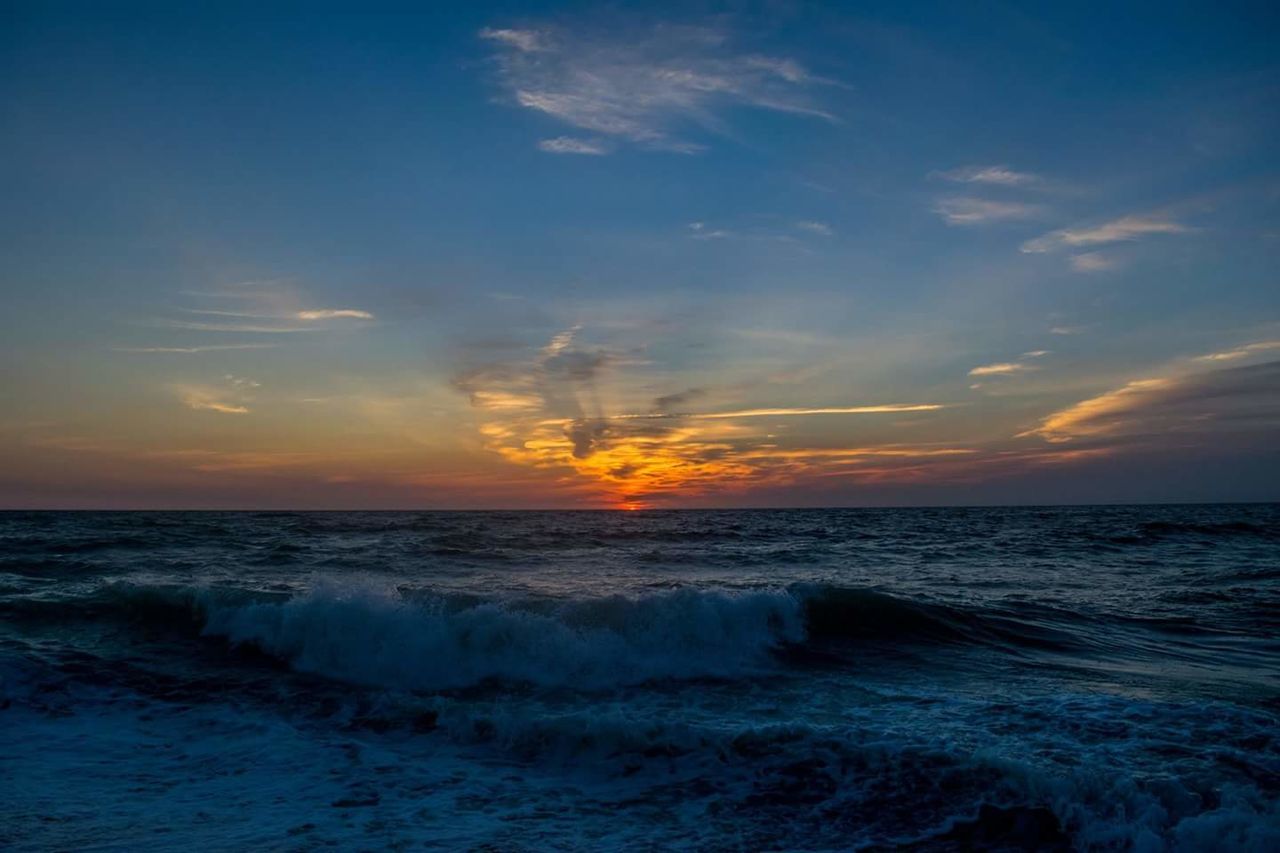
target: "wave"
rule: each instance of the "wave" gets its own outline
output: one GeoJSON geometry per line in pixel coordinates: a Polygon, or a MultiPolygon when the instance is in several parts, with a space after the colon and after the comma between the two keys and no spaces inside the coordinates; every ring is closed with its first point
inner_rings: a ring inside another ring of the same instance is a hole
{"type": "MultiPolygon", "coordinates": [[[[1040,643],[1063,613],[1026,605],[1019,619],[1011,613],[904,598],[873,589],[816,585],[740,591],[683,589],[632,598],[496,599],[327,580],[296,594],[145,584],[111,584],[79,598],[27,599],[26,618],[128,620],[263,653],[278,664],[326,678],[282,681],[260,671],[261,694],[236,688],[234,706],[288,708],[292,725],[356,730],[386,746],[424,743],[432,750],[494,750],[502,764],[514,760],[600,778],[689,799],[714,797],[717,819],[742,832],[742,849],[853,848],[850,839],[868,839],[892,847],[1021,849],[1049,843],[1061,848],[1276,849],[1275,716],[1236,708],[1103,697],[1089,701],[1028,698],[983,707],[984,720],[993,732],[1058,730],[1071,762],[1040,761],[1034,736],[1024,749],[973,749],[943,727],[873,710],[770,723],[746,715],[682,713],[687,695],[628,691],[582,694],[559,689],[503,692],[457,690],[496,680],[547,686],[605,688],[671,678],[732,678],[784,671],[795,649],[895,645],[1040,643]],[[1175,749],[1179,774],[1150,775],[1125,762],[1125,755],[1175,749]],[[350,690],[350,683],[397,689],[350,690]]],[[[230,692],[222,671],[204,668],[176,683],[151,670],[120,674],[120,663],[80,656],[57,660],[56,676],[68,682],[136,687],[183,708],[230,692]]],[[[37,704],[59,719],[84,709],[80,686],[52,689],[45,669],[5,671],[0,654],[0,700],[37,704]]]]}
{"type": "MultiPolygon", "coordinates": [[[[472,704],[444,702],[431,715],[431,731],[442,731],[455,742],[492,745],[525,761],[562,763],[630,777],[650,772],[678,790],[684,778],[718,779],[717,790],[732,792],[721,805],[736,821],[774,825],[784,834],[761,847],[786,849],[791,831],[810,841],[826,836],[834,849],[848,848],[850,839],[873,837],[895,846],[921,845],[949,849],[1069,849],[1073,847],[1159,849],[1165,841],[1186,849],[1271,850],[1280,838],[1280,806],[1267,782],[1272,751],[1256,754],[1258,735],[1274,724],[1274,719],[1241,711],[1221,713],[1214,725],[1254,746],[1222,745],[1230,769],[1217,771],[1218,789],[1206,790],[1195,774],[1147,779],[1111,762],[1100,753],[1082,746],[1075,767],[1048,767],[987,750],[969,751],[940,736],[896,736],[850,726],[797,723],[718,727],[638,721],[626,713],[577,712],[532,716],[500,709],[478,713],[472,704]],[[807,813],[822,816],[812,826],[794,825],[807,813]]],[[[1095,712],[1147,713],[1167,724],[1204,723],[1198,710],[1155,705],[1131,707],[1123,700],[1102,700],[1095,712]]],[[[1155,727],[1137,736],[1161,743],[1166,733],[1155,727]]],[[[421,714],[414,727],[423,731],[421,714]]]]}
{"type": "Polygon", "coordinates": [[[1185,522],[1152,521],[1142,523],[1139,528],[1144,535],[1155,536],[1197,535],[1210,537],[1221,536],[1256,536],[1264,538],[1274,538],[1280,535],[1280,531],[1268,526],[1244,521],[1216,522],[1185,522]]]}
{"type": "Polygon", "coordinates": [[[766,669],[771,651],[786,642],[800,642],[805,634],[799,601],[787,594],[678,591],[636,599],[617,597],[565,602],[484,602],[433,595],[418,598],[384,586],[323,584],[289,601],[228,605],[204,599],[205,634],[256,647],[302,671],[377,686],[427,690],[461,688],[494,679],[551,686],[605,687],[668,678],[730,677],[766,669]]]}
{"type": "MultiPolygon", "coordinates": [[[[377,692],[351,696],[328,707],[325,695],[314,695],[291,725],[358,733],[380,751],[428,749],[435,761],[446,762],[456,755],[491,757],[503,768],[516,763],[543,773],[573,772],[575,788],[615,792],[653,810],[694,802],[715,802],[706,812],[720,842],[732,831],[736,849],[961,849],[1277,849],[1280,801],[1275,799],[1273,716],[1230,708],[1144,702],[1105,696],[1088,703],[1041,700],[987,711],[996,730],[1015,725],[1059,726],[1068,736],[1098,725],[1121,726],[1142,749],[1169,749],[1170,732],[1214,731],[1215,743],[1203,754],[1185,751],[1179,772],[1149,775],[1118,758],[1112,741],[1071,740],[1074,758],[1067,764],[1039,761],[1034,748],[1012,753],[996,748],[976,750],[929,725],[853,714],[838,722],[796,721],[764,723],[672,713],[665,699],[655,703],[605,696],[583,704],[578,698],[500,700],[377,692]]],[[[278,707],[279,693],[261,698],[278,707]]]]}
{"type": "Polygon", "coordinates": [[[483,597],[398,588],[389,584],[321,579],[309,591],[293,593],[114,582],[77,597],[14,597],[0,604],[0,617],[61,628],[75,620],[115,620],[223,640],[232,646],[253,648],[297,670],[351,683],[412,690],[451,690],[493,681],[597,689],[668,679],[731,679],[777,672],[790,665],[845,661],[850,649],[862,655],[872,647],[900,651],[910,646],[985,645],[1007,651],[1075,648],[1083,641],[1064,626],[1073,615],[1028,607],[1017,614],[907,599],[871,589],[804,584],[757,590],[678,589],[636,597],[616,596],[571,599],[483,597]]]}
{"type": "Polygon", "coordinates": [[[1065,650],[1080,646],[1081,638],[1060,626],[1068,621],[1080,621],[1081,615],[1041,606],[1023,605],[1017,613],[1001,612],[989,608],[969,607],[903,598],[869,588],[797,585],[790,589],[804,600],[808,637],[814,643],[877,642],[984,645],[1003,647],[1065,650]]]}
{"type": "Polygon", "coordinates": [[[1120,532],[1089,529],[1069,532],[1066,538],[1070,539],[1079,536],[1097,545],[1106,544],[1118,547],[1140,545],[1154,545],[1166,542],[1193,541],[1211,541],[1229,539],[1249,539],[1274,540],[1280,537],[1280,530],[1274,526],[1240,520],[1216,522],[1172,521],[1157,520],[1141,522],[1120,532]]]}

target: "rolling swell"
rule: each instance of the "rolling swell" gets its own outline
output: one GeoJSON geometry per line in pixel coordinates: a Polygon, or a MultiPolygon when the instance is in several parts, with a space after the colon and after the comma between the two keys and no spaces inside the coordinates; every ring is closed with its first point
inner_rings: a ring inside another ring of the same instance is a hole
{"type": "Polygon", "coordinates": [[[1082,619],[1079,615],[1042,608],[1027,608],[1021,613],[1000,612],[990,608],[966,607],[904,598],[871,589],[828,586],[810,587],[800,586],[799,590],[804,602],[807,632],[810,641],[831,643],[942,644],[985,645],[1009,649],[1066,649],[1081,646],[1081,639],[1062,626],[1063,622],[1082,619]]]}

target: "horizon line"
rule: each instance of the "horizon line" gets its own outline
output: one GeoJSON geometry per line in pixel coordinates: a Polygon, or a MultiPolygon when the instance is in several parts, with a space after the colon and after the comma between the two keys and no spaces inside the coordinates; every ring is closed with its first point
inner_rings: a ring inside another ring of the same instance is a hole
{"type": "Polygon", "coordinates": [[[1060,509],[1102,507],[1215,506],[1243,505],[1265,506],[1280,505],[1280,498],[1261,500],[1175,500],[1053,503],[989,503],[849,505],[759,505],[696,507],[495,507],[409,508],[405,507],[337,508],[237,507],[233,508],[191,507],[160,508],[156,507],[0,507],[0,513],[298,513],[513,513],[586,512],[648,513],[667,512],[815,511],[961,509],[1060,509]]]}

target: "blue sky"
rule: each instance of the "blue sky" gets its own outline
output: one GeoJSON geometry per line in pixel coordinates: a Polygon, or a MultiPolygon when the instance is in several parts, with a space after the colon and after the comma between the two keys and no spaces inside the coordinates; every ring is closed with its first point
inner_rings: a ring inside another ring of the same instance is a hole
{"type": "Polygon", "coordinates": [[[1277,499],[1280,390],[1280,81],[1275,10],[1264,4],[1072,5],[1029,9],[1021,4],[438,4],[284,5],[39,4],[11,5],[0,43],[0,244],[3,248],[0,503],[7,506],[699,506],[1277,499]]]}

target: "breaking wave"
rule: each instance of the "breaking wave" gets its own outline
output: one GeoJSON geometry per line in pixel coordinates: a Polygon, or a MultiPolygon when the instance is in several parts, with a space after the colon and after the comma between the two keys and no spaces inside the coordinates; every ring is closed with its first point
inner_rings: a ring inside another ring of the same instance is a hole
{"type": "Polygon", "coordinates": [[[225,640],[233,647],[251,647],[301,671],[355,684],[414,690],[449,690],[495,681],[595,689],[667,679],[727,679],[775,672],[787,665],[835,659],[848,649],[984,645],[1007,650],[1067,649],[1083,642],[1064,625],[1073,615],[1041,609],[1015,614],[906,599],[869,589],[800,584],[780,589],[724,590],[684,588],[645,595],[568,599],[536,598],[486,598],[399,588],[390,584],[323,579],[306,591],[293,594],[114,582],[78,598],[12,598],[0,607],[0,617],[26,621],[113,620],[225,640]]]}

